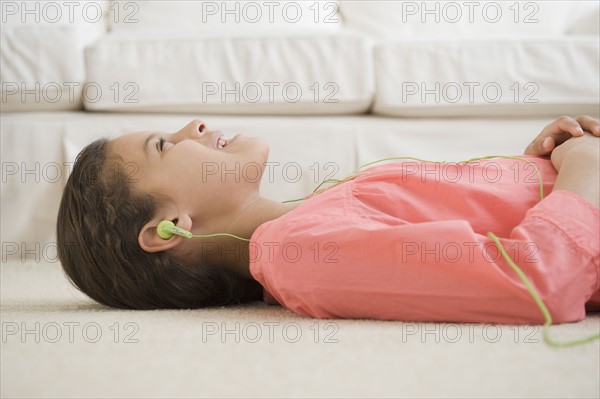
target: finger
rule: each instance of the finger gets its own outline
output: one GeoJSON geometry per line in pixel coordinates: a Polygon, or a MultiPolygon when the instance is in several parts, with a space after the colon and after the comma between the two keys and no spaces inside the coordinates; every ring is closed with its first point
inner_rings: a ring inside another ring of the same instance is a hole
{"type": "Polygon", "coordinates": [[[524,152],[524,155],[541,156],[545,156],[551,153],[555,146],[553,137],[549,137],[543,138],[538,137],[529,144],[524,152]]]}
{"type": "Polygon", "coordinates": [[[544,155],[545,155],[551,152],[555,148],[554,141],[552,137],[546,137],[542,142],[542,150],[544,151],[544,155]]]}
{"type": "Polygon", "coordinates": [[[539,140],[543,140],[547,137],[553,137],[556,146],[560,145],[570,138],[573,137],[579,137],[583,135],[583,130],[579,123],[574,119],[566,116],[562,116],[552,123],[546,126],[538,136],[539,140]]]}
{"type": "MultiPolygon", "coordinates": [[[[555,137],[559,137],[565,140],[573,136],[578,137],[583,135],[583,129],[579,122],[571,117],[566,116],[562,116],[553,123],[547,126],[548,132],[550,136],[555,137]]],[[[557,141],[557,145],[562,143],[558,142],[557,141]]]]}
{"type": "Polygon", "coordinates": [[[600,121],[599,121],[588,115],[582,115],[578,117],[577,116],[576,120],[580,125],[583,129],[591,133],[596,136],[600,136],[600,121]]]}
{"type": "Polygon", "coordinates": [[[562,116],[545,127],[529,145],[523,154],[527,155],[542,156],[547,155],[549,151],[543,145],[550,145],[550,151],[555,147],[563,143],[570,138],[574,136],[577,137],[583,135],[583,131],[579,123],[574,119],[567,116],[562,116]],[[552,142],[549,144],[544,144],[544,142],[547,138],[551,138],[552,142]]]}

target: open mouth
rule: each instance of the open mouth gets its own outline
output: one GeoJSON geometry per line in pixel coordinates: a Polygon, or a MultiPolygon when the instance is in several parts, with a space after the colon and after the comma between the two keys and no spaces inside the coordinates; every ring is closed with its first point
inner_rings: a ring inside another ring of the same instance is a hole
{"type": "Polygon", "coordinates": [[[226,147],[229,141],[228,139],[224,139],[223,137],[219,137],[216,144],[216,148],[218,149],[222,149],[226,147]]]}

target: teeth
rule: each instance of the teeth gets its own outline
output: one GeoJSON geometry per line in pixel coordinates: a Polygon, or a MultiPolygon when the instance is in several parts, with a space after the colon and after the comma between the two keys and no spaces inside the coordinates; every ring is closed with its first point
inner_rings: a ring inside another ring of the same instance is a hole
{"type": "Polygon", "coordinates": [[[230,139],[222,138],[224,137],[219,137],[217,141],[217,149],[221,149],[227,146],[230,139]]]}

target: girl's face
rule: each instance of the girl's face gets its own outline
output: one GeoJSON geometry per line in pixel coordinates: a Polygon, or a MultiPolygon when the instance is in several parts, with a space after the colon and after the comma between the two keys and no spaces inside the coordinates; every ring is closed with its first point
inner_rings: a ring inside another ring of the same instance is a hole
{"type": "MultiPolygon", "coordinates": [[[[161,196],[167,199],[148,226],[155,226],[163,219],[173,220],[178,219],[177,225],[196,234],[208,234],[225,231],[232,222],[233,217],[258,197],[260,183],[269,152],[269,146],[264,140],[239,134],[229,140],[224,148],[219,148],[218,138],[223,134],[217,130],[210,130],[202,120],[194,120],[175,133],[141,132],[127,134],[112,140],[109,150],[110,155],[121,157],[123,162],[111,164],[122,168],[129,185],[135,192],[161,196]]],[[[140,235],[140,244],[144,241],[140,235]]],[[[154,234],[150,231],[144,234],[154,234]]]]}

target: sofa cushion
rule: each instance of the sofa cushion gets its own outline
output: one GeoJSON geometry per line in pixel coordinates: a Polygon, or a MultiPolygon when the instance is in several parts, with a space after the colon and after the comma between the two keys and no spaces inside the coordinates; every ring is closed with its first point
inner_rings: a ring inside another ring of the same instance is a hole
{"type": "Polygon", "coordinates": [[[106,32],[107,1],[53,2],[49,1],[21,2],[1,2],[2,14],[2,27],[0,59],[1,111],[69,110],[82,109],[81,94],[85,79],[84,66],[84,48],[106,32]]]}
{"type": "Polygon", "coordinates": [[[342,33],[319,33],[266,35],[252,34],[222,34],[210,36],[179,32],[129,32],[119,34],[111,33],[86,50],[87,77],[91,85],[84,94],[84,105],[87,110],[184,112],[209,113],[331,114],[336,113],[361,113],[369,110],[374,94],[371,51],[369,42],[361,36],[342,33]]]}
{"type": "Polygon", "coordinates": [[[545,38],[466,40],[410,40],[379,43],[375,49],[374,65],[377,90],[373,113],[397,116],[458,116],[515,115],[540,116],[562,114],[598,114],[600,97],[599,60],[598,36],[573,36],[558,38],[545,38]]]}

